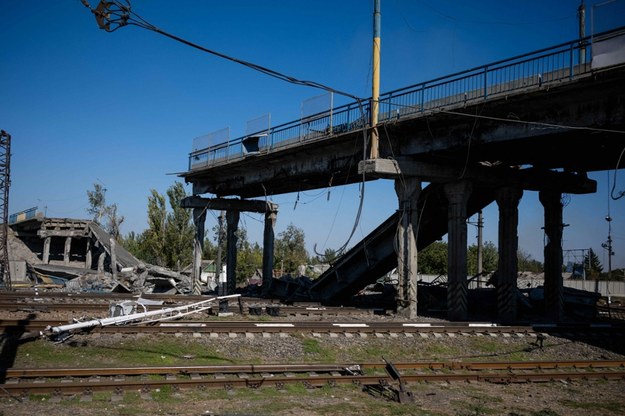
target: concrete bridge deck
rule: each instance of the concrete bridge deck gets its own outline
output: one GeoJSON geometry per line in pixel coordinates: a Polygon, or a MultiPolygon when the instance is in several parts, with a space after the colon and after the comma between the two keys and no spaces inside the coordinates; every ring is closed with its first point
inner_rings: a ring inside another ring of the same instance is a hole
{"type": "MultiPolygon", "coordinates": [[[[625,128],[625,67],[622,62],[606,66],[596,65],[588,47],[581,51],[579,40],[384,94],[380,98],[380,157],[428,163],[424,167],[447,166],[515,166],[583,172],[613,169],[625,139],[622,132],[625,128]]],[[[347,184],[364,180],[357,167],[368,149],[367,125],[361,122],[368,119],[369,101],[346,105],[304,120],[298,120],[225,143],[194,151],[190,156],[189,170],[180,175],[194,187],[194,194],[212,193],[218,196],[236,196],[247,198],[326,187],[328,183],[347,184]]],[[[623,42],[623,30],[608,33],[604,42],[623,42]]],[[[440,174],[425,170],[421,172],[423,181],[436,180],[440,174]]],[[[366,175],[365,180],[372,180],[378,177],[366,175]]]]}

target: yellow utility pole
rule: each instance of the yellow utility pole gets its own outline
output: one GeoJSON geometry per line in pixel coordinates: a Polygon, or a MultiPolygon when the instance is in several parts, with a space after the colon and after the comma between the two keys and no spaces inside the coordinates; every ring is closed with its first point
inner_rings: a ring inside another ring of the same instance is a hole
{"type": "Polygon", "coordinates": [[[372,88],[371,111],[371,142],[370,159],[376,159],[379,155],[379,136],[377,127],[379,110],[380,76],[380,43],[381,21],[380,4],[381,0],[374,0],[373,44],[373,57],[372,61],[373,65],[372,72],[372,88]]]}

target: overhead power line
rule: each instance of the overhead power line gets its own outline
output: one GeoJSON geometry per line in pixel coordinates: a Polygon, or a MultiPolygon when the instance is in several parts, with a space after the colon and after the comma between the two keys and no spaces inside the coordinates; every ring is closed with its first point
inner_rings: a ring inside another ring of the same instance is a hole
{"type": "Polygon", "coordinates": [[[318,82],[307,80],[302,80],[248,61],[242,60],[202,46],[162,30],[145,20],[131,9],[131,5],[129,0],[101,0],[96,9],[92,8],[87,0],[81,0],[82,4],[90,10],[95,16],[98,26],[102,29],[108,32],[113,32],[124,26],[130,25],[146,29],[160,34],[191,47],[199,50],[242,65],[267,75],[290,83],[319,89],[341,95],[355,100],[359,102],[362,99],[354,95],[331,87],[318,82]]]}
{"type": "MultiPolygon", "coordinates": [[[[162,30],[145,20],[131,9],[131,4],[129,0],[101,0],[94,10],[87,0],[81,0],[81,3],[93,13],[99,28],[108,32],[113,32],[124,26],[131,25],[149,30],[199,50],[247,67],[277,79],[293,84],[311,87],[350,98],[357,102],[360,114],[364,119],[363,99],[354,95],[328,86],[318,82],[307,80],[302,80],[248,61],[242,60],[202,46],[162,30]]],[[[346,242],[337,251],[341,253],[346,249],[358,226],[360,221],[364,201],[365,175],[363,172],[360,196],[360,202],[352,230],[346,242]]],[[[363,129],[363,153],[366,148],[367,132],[363,129]]]]}

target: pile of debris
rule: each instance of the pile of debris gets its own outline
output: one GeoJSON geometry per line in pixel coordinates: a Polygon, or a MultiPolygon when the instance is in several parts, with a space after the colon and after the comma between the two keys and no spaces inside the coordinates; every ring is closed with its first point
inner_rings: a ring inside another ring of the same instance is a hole
{"type": "Polygon", "coordinates": [[[142,262],[117,243],[113,237],[93,221],[62,218],[47,218],[39,216],[27,220],[10,224],[7,237],[12,284],[14,288],[35,286],[48,288],[54,290],[76,292],[108,292],[185,294],[192,291],[191,277],[166,268],[142,262]]]}

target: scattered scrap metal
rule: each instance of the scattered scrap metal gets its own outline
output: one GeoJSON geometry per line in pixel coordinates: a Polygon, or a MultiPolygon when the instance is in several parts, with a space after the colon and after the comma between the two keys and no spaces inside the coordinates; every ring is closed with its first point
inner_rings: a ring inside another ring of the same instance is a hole
{"type": "Polygon", "coordinates": [[[394,365],[383,357],[382,358],[385,363],[386,363],[385,368],[386,371],[393,380],[396,385],[388,383],[385,379],[381,379],[379,384],[365,386],[364,391],[374,396],[382,397],[394,401],[401,403],[414,403],[414,398],[413,393],[407,390],[405,385],[401,378],[401,374],[394,365]]]}

